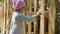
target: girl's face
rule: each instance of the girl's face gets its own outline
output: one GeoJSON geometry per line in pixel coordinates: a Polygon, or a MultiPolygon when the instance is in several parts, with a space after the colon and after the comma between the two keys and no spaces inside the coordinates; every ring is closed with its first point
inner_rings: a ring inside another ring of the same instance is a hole
{"type": "Polygon", "coordinates": [[[25,11],[25,6],[24,6],[19,10],[24,11],[25,11]]]}

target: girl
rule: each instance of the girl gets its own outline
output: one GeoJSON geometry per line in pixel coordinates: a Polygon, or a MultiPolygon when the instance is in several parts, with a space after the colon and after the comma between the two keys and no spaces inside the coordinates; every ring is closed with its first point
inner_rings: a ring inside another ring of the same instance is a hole
{"type": "Polygon", "coordinates": [[[24,34],[23,25],[23,21],[29,21],[27,22],[32,21],[34,21],[34,18],[40,15],[41,14],[39,10],[39,13],[38,11],[36,15],[28,16],[23,15],[23,13],[25,9],[25,5],[26,5],[24,1],[25,0],[14,0],[13,3],[13,7],[15,11],[13,12],[11,21],[10,34],[24,34]]]}

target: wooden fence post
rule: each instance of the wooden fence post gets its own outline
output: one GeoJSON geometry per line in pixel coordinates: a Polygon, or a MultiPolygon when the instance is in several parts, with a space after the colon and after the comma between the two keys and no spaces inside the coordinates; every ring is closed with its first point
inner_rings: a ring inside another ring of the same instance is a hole
{"type": "Polygon", "coordinates": [[[56,15],[55,17],[56,13],[56,9],[55,0],[51,0],[50,4],[49,13],[49,23],[48,24],[49,28],[48,32],[49,30],[48,34],[55,34],[55,19],[56,15]]]}
{"type": "Polygon", "coordinates": [[[9,23],[9,12],[10,10],[9,6],[10,8],[9,1],[10,0],[6,0],[7,4],[7,8],[6,6],[7,10],[6,14],[7,12],[6,17],[6,34],[8,34],[9,30],[8,31],[9,23]]]}
{"type": "MultiPolygon", "coordinates": [[[[34,20],[34,34],[37,34],[37,27],[38,29],[37,23],[38,25],[37,20],[37,16],[34,20]]],[[[38,13],[37,12],[37,0],[34,0],[34,14],[38,13]]]]}
{"type": "MultiPolygon", "coordinates": [[[[27,12],[29,16],[30,11],[31,13],[32,11],[32,0],[30,0],[28,6],[29,4],[29,12],[27,12]]],[[[31,34],[32,27],[31,26],[31,22],[28,22],[28,34],[31,34]]]]}
{"type": "Polygon", "coordinates": [[[6,34],[5,31],[6,31],[5,27],[6,27],[5,23],[6,25],[6,16],[5,18],[6,12],[6,4],[5,0],[3,2],[3,7],[4,17],[4,21],[3,19],[4,23],[2,25],[3,31],[2,29],[2,34],[6,34]]]}
{"type": "Polygon", "coordinates": [[[2,0],[2,7],[1,5],[2,9],[2,18],[1,29],[1,34],[4,34],[5,30],[3,29],[5,28],[4,23],[4,17],[5,19],[4,14],[5,14],[4,11],[4,0],[2,0]]]}
{"type": "Polygon", "coordinates": [[[40,19],[41,17],[40,22],[40,34],[44,34],[44,8],[45,4],[44,6],[44,0],[41,0],[41,11],[42,15],[40,15],[40,19]]]}

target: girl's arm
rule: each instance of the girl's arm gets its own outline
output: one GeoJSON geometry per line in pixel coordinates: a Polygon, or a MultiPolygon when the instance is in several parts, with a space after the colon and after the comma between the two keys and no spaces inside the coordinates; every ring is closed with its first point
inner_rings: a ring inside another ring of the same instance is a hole
{"type": "Polygon", "coordinates": [[[17,16],[19,17],[25,21],[34,21],[34,18],[42,14],[40,12],[39,10],[35,15],[29,16],[28,16],[21,14],[17,16]]]}

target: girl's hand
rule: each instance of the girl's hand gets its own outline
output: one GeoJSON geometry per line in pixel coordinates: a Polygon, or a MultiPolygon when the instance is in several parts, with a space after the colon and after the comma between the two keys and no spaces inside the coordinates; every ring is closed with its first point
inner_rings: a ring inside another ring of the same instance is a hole
{"type": "Polygon", "coordinates": [[[39,10],[36,15],[39,16],[43,14],[39,11],[41,10],[39,10]]]}
{"type": "Polygon", "coordinates": [[[42,15],[42,12],[41,14],[40,10],[34,15],[32,16],[35,17],[42,15]]]}

